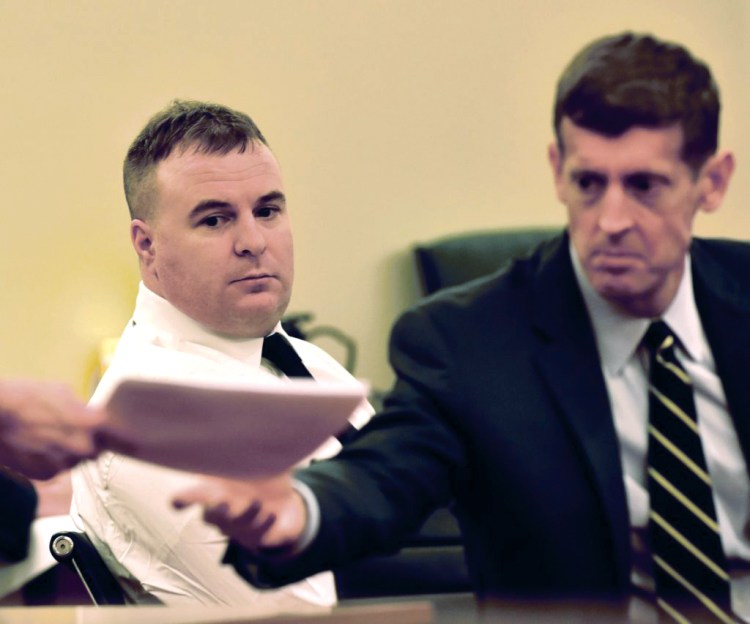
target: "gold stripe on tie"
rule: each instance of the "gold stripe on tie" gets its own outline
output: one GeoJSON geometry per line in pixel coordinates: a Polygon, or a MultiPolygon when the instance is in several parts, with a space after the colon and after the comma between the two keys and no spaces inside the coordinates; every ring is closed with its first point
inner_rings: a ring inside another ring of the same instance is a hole
{"type": "Polygon", "coordinates": [[[677,499],[713,531],[719,534],[719,527],[716,521],[711,518],[706,514],[665,478],[653,468],[649,468],[649,475],[657,481],[677,499]]]}
{"type": "Polygon", "coordinates": [[[669,370],[684,383],[687,385],[692,386],[692,382],[686,372],[677,366],[665,360],[659,352],[656,356],[658,362],[663,366],[669,370]]]}
{"type": "MultiPolygon", "coordinates": [[[[658,556],[654,557],[656,563],[680,583],[717,617],[726,624],[736,624],[736,620],[729,614],[712,600],[704,594],[663,560],[658,556]]],[[[678,614],[677,620],[681,622],[691,622],[678,614]]],[[[660,604],[668,604],[664,599],[660,598],[656,600],[660,604]]],[[[669,611],[674,611],[670,606],[669,611]]]]}
{"type": "Polygon", "coordinates": [[[688,467],[691,471],[708,485],[710,486],[712,482],[709,475],[678,448],[669,440],[662,435],[655,427],[649,425],[649,433],[654,437],[676,457],[688,467]]]}
{"type": "Polygon", "coordinates": [[[658,513],[651,511],[649,516],[656,522],[676,540],[682,544],[684,548],[692,554],[721,579],[725,581],[729,581],[729,576],[724,570],[708,557],[698,548],[671,525],[658,513]]]}
{"type": "Polygon", "coordinates": [[[683,617],[679,612],[674,609],[663,599],[660,598],[656,600],[659,607],[669,614],[678,624],[691,624],[690,621],[683,617]]]}
{"type": "Polygon", "coordinates": [[[650,390],[662,403],[667,408],[695,433],[699,434],[698,428],[696,423],[681,409],[672,401],[657,389],[652,386],[650,390]]]}

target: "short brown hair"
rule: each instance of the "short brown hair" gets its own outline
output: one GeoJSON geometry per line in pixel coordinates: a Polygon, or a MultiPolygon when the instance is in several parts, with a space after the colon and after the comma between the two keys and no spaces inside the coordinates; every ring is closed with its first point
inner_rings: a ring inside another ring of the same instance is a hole
{"type": "Polygon", "coordinates": [[[627,32],[595,40],[576,55],[561,75],[557,87],[553,123],[560,151],[564,152],[560,132],[561,119],[568,117],[575,125],[615,138],[634,126],[658,128],[680,123],[684,134],[682,160],[696,172],[717,149],[720,107],[719,90],[706,64],[692,56],[688,50],[677,44],[662,41],[652,36],[627,32]]]}
{"type": "Polygon", "coordinates": [[[167,107],[152,117],[130,146],[124,162],[123,173],[125,193],[131,218],[146,218],[152,215],[152,201],[150,197],[150,178],[157,164],[168,157],[178,145],[183,150],[192,146],[205,153],[216,153],[225,154],[236,149],[243,153],[248,145],[256,141],[268,145],[260,130],[248,115],[218,104],[196,101],[175,100],[167,107]]]}

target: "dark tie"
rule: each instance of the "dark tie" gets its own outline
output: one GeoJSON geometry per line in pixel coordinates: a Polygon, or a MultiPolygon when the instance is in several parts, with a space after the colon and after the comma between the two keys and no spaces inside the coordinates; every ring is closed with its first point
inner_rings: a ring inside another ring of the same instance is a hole
{"type": "Polygon", "coordinates": [[[313,378],[312,374],[307,369],[299,356],[285,336],[279,333],[274,333],[264,338],[262,353],[262,358],[267,360],[288,377],[300,377],[313,378]]]}
{"type": "Polygon", "coordinates": [[[649,527],[657,601],[662,610],[677,622],[706,621],[735,622],[730,613],[730,585],[712,493],[712,486],[699,433],[691,380],[675,355],[675,338],[668,326],[661,320],[652,323],[643,339],[650,352],[648,483],[650,498],[649,527]]]}
{"type": "MultiPolygon", "coordinates": [[[[306,367],[297,353],[286,337],[279,333],[274,333],[264,338],[262,353],[262,358],[274,365],[277,369],[288,377],[309,378],[313,379],[313,376],[306,367]]],[[[357,431],[350,423],[343,431],[336,435],[336,438],[343,444],[357,431]]]]}

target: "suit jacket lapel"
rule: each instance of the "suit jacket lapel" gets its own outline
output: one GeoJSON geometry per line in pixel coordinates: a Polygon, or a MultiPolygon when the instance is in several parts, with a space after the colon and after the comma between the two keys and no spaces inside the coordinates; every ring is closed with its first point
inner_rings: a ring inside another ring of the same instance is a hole
{"type": "Polygon", "coordinates": [[[532,311],[535,326],[543,335],[546,343],[537,355],[536,364],[540,374],[558,405],[590,469],[590,476],[601,501],[604,513],[610,525],[619,580],[623,587],[629,582],[630,564],[629,519],[617,438],[595,340],[586,309],[575,278],[568,251],[568,238],[566,234],[541,264],[533,295],[532,311]]]}
{"type": "Polygon", "coordinates": [[[703,241],[695,240],[691,252],[695,296],[702,323],[716,363],[718,373],[721,379],[730,411],[746,461],[750,467],[750,384],[747,379],[750,368],[750,297],[747,292],[726,270],[722,270],[707,250],[703,241]]]}

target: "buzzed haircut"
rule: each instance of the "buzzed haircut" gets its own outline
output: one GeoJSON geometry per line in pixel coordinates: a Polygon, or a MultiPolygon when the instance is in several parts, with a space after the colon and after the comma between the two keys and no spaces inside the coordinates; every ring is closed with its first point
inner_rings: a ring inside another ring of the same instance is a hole
{"type": "Polygon", "coordinates": [[[563,72],[557,84],[553,122],[559,149],[564,154],[560,131],[561,120],[566,117],[579,126],[610,137],[618,137],[634,126],[658,129],[680,123],[684,136],[681,158],[695,173],[716,152],[718,144],[720,101],[718,88],[707,65],[678,44],[662,41],[650,35],[626,32],[595,40],[578,53],[563,72]]]}
{"type": "Polygon", "coordinates": [[[124,162],[123,173],[125,193],[131,218],[147,219],[153,215],[154,193],[153,174],[158,163],[169,157],[175,149],[186,150],[190,148],[208,154],[225,154],[235,150],[243,152],[256,141],[268,146],[266,139],[251,118],[246,114],[218,104],[198,101],[176,100],[152,117],[130,146],[124,162]]]}

